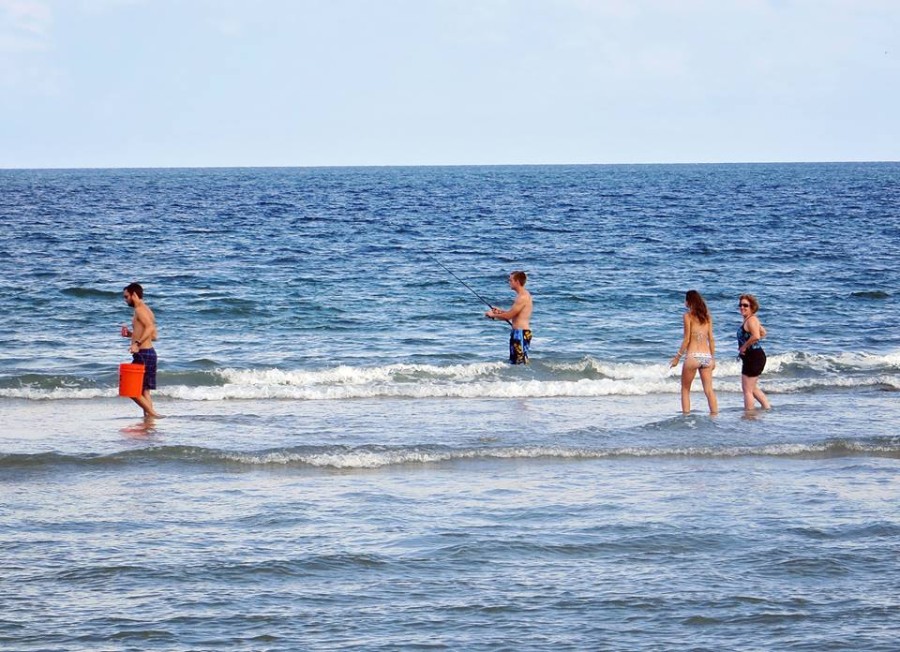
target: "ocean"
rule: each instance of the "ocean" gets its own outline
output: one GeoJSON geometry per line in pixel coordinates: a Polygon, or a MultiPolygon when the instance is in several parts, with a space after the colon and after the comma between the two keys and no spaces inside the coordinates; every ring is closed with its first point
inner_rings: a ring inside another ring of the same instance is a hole
{"type": "Polygon", "coordinates": [[[74,170],[1,170],[0,181],[0,649],[30,650],[896,650],[900,617],[900,328],[900,163],[74,170]],[[146,422],[132,401],[117,396],[118,364],[131,361],[119,327],[132,318],[121,289],[139,281],[158,321],[159,387],[153,398],[164,418],[146,422]],[[680,413],[678,370],[668,366],[681,341],[684,293],[691,288],[705,296],[715,323],[719,415],[710,416],[697,378],[690,415],[680,413]],[[759,382],[774,406],[768,411],[744,412],[735,340],[740,293],[758,296],[768,364],[759,382]],[[507,364],[508,326],[484,318],[485,304],[511,305],[507,275],[524,269],[535,303],[530,365],[507,364]]]}

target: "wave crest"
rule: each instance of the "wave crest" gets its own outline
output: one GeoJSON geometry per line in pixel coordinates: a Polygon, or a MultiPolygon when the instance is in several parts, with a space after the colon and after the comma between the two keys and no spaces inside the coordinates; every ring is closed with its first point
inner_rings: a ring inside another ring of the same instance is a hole
{"type": "Polygon", "coordinates": [[[817,459],[860,456],[900,458],[900,441],[896,438],[874,438],[869,440],[852,440],[838,439],[807,443],[786,443],[757,446],[633,446],[617,448],[597,448],[529,445],[497,447],[455,447],[435,445],[391,446],[376,445],[350,446],[309,446],[253,451],[232,451],[194,446],[164,446],[119,452],[107,455],[68,455],[59,453],[13,454],[0,455],[0,469],[23,470],[63,465],[90,468],[101,466],[156,463],[187,463],[202,466],[237,465],[251,467],[278,467],[320,469],[371,469],[403,465],[422,465],[484,460],[517,460],[540,459],[575,460],[630,458],[681,458],[714,459],[756,457],[817,459]]]}
{"type": "MultiPolygon", "coordinates": [[[[427,399],[432,398],[517,398],[635,396],[678,393],[680,372],[664,362],[619,362],[587,357],[572,361],[536,361],[527,367],[515,367],[499,362],[442,365],[422,364],[395,364],[369,367],[339,366],[317,369],[237,369],[160,373],[158,396],[190,401],[213,401],[241,399],[331,400],[389,398],[427,399]]],[[[851,352],[831,355],[790,352],[770,356],[762,381],[767,392],[776,394],[865,388],[900,392],[900,353],[877,355],[851,352]]],[[[108,373],[104,383],[92,378],[26,375],[0,380],[0,397],[39,400],[108,398],[117,395],[108,373]]],[[[741,362],[731,357],[718,357],[715,375],[717,391],[739,391],[741,362]]]]}

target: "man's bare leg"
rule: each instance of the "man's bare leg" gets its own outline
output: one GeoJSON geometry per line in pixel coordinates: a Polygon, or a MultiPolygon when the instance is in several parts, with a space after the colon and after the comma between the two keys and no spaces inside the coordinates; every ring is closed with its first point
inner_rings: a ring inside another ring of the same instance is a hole
{"type": "Polygon", "coordinates": [[[144,390],[143,394],[138,397],[132,397],[132,400],[140,406],[144,412],[144,417],[157,417],[161,416],[155,411],[150,395],[150,390],[144,390]]]}

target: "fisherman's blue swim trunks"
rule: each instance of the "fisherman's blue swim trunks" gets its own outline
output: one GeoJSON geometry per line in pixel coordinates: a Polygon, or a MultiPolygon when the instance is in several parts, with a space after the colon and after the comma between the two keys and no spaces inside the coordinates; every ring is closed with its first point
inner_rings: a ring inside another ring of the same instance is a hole
{"type": "Polygon", "coordinates": [[[529,329],[512,329],[509,341],[509,362],[512,364],[527,364],[532,336],[532,331],[529,329]]]}

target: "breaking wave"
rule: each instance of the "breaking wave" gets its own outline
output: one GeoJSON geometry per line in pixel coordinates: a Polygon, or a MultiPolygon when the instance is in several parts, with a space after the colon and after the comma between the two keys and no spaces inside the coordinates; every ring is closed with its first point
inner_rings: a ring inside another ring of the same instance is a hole
{"type": "MultiPolygon", "coordinates": [[[[187,401],[258,400],[327,400],[392,398],[418,399],[441,398],[516,398],[634,396],[678,393],[679,371],[657,362],[612,362],[588,357],[574,361],[538,361],[528,367],[514,367],[498,362],[448,365],[398,364],[368,367],[340,366],[318,369],[222,369],[160,374],[158,396],[187,401]]],[[[815,355],[800,353],[786,353],[771,356],[762,381],[767,392],[778,394],[866,388],[889,391],[900,391],[900,354],[876,355],[849,353],[834,355],[815,355]]],[[[31,374],[0,380],[0,398],[41,400],[106,398],[118,393],[112,376],[103,379],[31,374]]],[[[740,363],[733,358],[719,358],[716,373],[718,391],[739,391],[740,363]]]]}
{"type": "Polygon", "coordinates": [[[717,459],[757,457],[819,459],[856,456],[900,458],[900,438],[875,438],[868,440],[835,439],[811,443],[786,443],[757,446],[633,446],[617,448],[598,448],[530,445],[457,447],[432,445],[396,446],[371,445],[359,446],[303,446],[253,451],[233,451],[195,446],[160,446],[107,454],[75,455],[52,452],[33,454],[0,454],[0,469],[19,470],[64,466],[91,468],[151,463],[208,466],[227,466],[326,469],[373,469],[402,465],[422,465],[484,460],[517,460],[538,459],[583,460],[633,458],[680,458],[717,459]]]}

